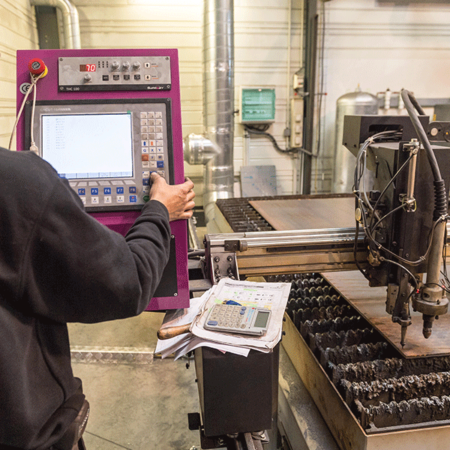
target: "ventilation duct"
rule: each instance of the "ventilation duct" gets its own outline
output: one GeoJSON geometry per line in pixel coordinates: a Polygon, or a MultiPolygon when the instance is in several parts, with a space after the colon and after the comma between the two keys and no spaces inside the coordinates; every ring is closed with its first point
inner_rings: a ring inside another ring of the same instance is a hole
{"type": "Polygon", "coordinates": [[[79,18],[78,12],[75,6],[68,0],[31,0],[30,2],[32,6],[48,6],[57,8],[62,14],[64,26],[65,48],[70,49],[80,49],[81,47],[80,35],[79,18]]]}
{"type": "Polygon", "coordinates": [[[234,174],[233,159],[234,119],[234,33],[233,0],[204,0],[203,54],[203,104],[205,136],[191,135],[185,139],[185,158],[188,163],[204,164],[204,192],[203,199],[205,215],[207,223],[214,219],[214,204],[218,199],[229,198],[233,197],[234,174]],[[202,157],[191,155],[192,149],[204,149],[202,157]]]}

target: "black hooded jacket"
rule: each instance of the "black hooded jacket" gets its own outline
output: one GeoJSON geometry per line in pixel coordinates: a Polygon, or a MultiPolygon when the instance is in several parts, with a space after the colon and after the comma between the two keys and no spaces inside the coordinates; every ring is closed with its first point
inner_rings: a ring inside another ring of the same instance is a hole
{"type": "Polygon", "coordinates": [[[31,152],[11,152],[0,148],[0,450],[12,448],[44,450],[59,440],[76,416],[85,398],[80,392],[81,381],[74,377],[71,369],[67,322],[91,323],[136,316],[146,308],[159,282],[169,257],[170,232],[168,210],[158,201],[149,201],[125,238],[102,225],[85,212],[82,203],[66,181],[60,178],[50,165],[31,152]]]}

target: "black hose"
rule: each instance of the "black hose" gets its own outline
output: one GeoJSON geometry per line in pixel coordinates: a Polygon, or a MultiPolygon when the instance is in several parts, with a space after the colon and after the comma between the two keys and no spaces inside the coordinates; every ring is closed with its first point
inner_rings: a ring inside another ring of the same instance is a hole
{"type": "Polygon", "coordinates": [[[203,249],[196,249],[194,250],[190,250],[188,253],[188,258],[198,257],[201,256],[205,256],[205,250],[203,249]]]}
{"type": "Polygon", "coordinates": [[[435,181],[439,181],[443,179],[442,178],[438,164],[436,158],[432,149],[425,131],[421,123],[415,110],[415,108],[423,115],[425,114],[419,104],[418,106],[417,100],[414,97],[410,92],[406,90],[402,90],[401,93],[402,98],[415,130],[427,154],[428,160],[429,160],[435,181]]]}
{"type": "Polygon", "coordinates": [[[406,92],[409,92],[409,97],[411,101],[411,102],[419,114],[420,115],[426,115],[423,109],[416,99],[413,94],[408,91],[406,92]]]}
{"type": "Polygon", "coordinates": [[[245,128],[247,132],[251,134],[263,136],[271,140],[272,143],[275,149],[281,153],[285,153],[285,154],[301,152],[313,157],[317,156],[311,152],[301,147],[295,147],[284,149],[281,148],[278,144],[276,140],[271,134],[264,131],[258,130],[253,129],[248,126],[245,127],[245,128]]]}
{"type": "Polygon", "coordinates": [[[418,103],[414,96],[408,90],[402,90],[401,95],[410,118],[421,143],[425,150],[430,164],[434,179],[435,201],[435,206],[433,214],[433,219],[436,220],[443,215],[447,215],[448,208],[446,191],[445,187],[445,183],[442,177],[436,158],[424,129],[414,108],[421,114],[424,114],[423,110],[418,103]]]}

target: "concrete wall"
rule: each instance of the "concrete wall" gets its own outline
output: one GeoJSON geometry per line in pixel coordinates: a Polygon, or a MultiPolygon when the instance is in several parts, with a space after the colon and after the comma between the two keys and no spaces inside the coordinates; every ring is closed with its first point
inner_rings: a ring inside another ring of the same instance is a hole
{"type": "Polygon", "coordinates": [[[0,146],[7,147],[15,118],[16,104],[15,106],[16,50],[21,49],[32,49],[38,47],[38,43],[34,8],[30,8],[29,4],[29,0],[1,0],[0,3],[0,146]]]}

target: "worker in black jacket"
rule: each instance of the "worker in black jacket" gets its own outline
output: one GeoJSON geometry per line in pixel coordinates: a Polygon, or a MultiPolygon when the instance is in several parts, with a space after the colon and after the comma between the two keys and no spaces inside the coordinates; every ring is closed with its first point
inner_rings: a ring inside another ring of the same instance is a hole
{"type": "Polygon", "coordinates": [[[146,308],[159,282],[169,257],[170,221],[191,217],[194,204],[193,182],[188,181],[181,185],[169,186],[161,176],[153,174],[149,201],[125,238],[105,227],[86,213],[81,201],[65,179],[61,179],[49,164],[31,152],[12,152],[0,148],[0,450],[45,450],[58,447],[70,425],[74,422],[84,402],[80,379],[74,378],[71,366],[67,322],[93,323],[138,315],[146,308]]]}

